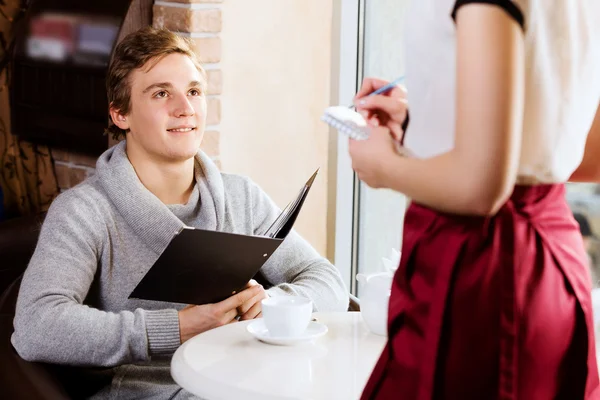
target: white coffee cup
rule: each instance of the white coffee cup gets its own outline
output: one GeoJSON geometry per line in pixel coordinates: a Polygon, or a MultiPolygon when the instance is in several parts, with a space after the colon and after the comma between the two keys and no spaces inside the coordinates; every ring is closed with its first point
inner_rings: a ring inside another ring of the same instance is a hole
{"type": "Polygon", "coordinates": [[[306,298],[298,296],[279,296],[272,297],[262,300],[262,313],[265,324],[270,336],[275,337],[296,337],[302,335],[306,330],[311,318],[313,307],[312,301],[306,298]]]}

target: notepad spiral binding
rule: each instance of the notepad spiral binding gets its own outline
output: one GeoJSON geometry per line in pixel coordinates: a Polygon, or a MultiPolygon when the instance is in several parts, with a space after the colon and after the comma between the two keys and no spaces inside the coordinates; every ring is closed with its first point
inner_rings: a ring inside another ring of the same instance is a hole
{"type": "Polygon", "coordinates": [[[366,140],[369,136],[366,122],[360,114],[348,108],[341,106],[334,106],[332,107],[328,107],[321,118],[321,120],[325,122],[342,133],[355,140],[366,140]]]}

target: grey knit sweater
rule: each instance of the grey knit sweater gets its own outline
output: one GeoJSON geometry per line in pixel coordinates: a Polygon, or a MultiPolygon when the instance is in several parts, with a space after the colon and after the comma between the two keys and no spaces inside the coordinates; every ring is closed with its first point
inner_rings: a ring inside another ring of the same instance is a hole
{"type": "MultiPolygon", "coordinates": [[[[35,252],[25,273],[18,298],[12,343],[19,354],[26,360],[81,366],[116,367],[112,385],[99,393],[98,398],[187,398],[187,394],[176,387],[169,374],[169,358],[180,344],[178,312],[184,305],[127,298],[129,294],[153,264],[175,234],[185,225],[206,229],[247,234],[259,234],[265,231],[280,211],[264,192],[247,178],[221,173],[202,151],[196,157],[196,186],[187,204],[167,206],[142,185],[126,155],[126,143],[122,142],[107,151],[99,158],[95,175],[81,184],[57,197],[47,214],[35,252]]],[[[262,268],[263,275],[276,286],[268,290],[271,296],[296,294],[311,298],[317,311],[344,311],[348,303],[347,291],[337,270],[293,230],[283,243],[262,268]]]]}

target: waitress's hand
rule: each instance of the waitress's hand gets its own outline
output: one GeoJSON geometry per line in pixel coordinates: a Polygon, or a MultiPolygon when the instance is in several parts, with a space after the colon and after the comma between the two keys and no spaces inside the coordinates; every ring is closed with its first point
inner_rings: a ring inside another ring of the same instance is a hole
{"type": "Polygon", "coordinates": [[[405,88],[401,86],[397,86],[385,93],[380,95],[366,96],[390,82],[380,79],[374,78],[365,78],[359,91],[354,98],[354,103],[359,113],[371,124],[376,124],[387,127],[398,142],[403,136],[402,126],[407,116],[407,107],[406,92],[405,88]]]}
{"type": "Polygon", "coordinates": [[[394,172],[390,170],[388,161],[398,156],[396,149],[397,144],[391,133],[389,128],[378,126],[371,124],[369,139],[363,140],[349,140],[349,153],[352,160],[352,167],[357,174],[360,180],[364,182],[369,186],[375,188],[383,188],[387,187],[387,177],[394,172]]]}

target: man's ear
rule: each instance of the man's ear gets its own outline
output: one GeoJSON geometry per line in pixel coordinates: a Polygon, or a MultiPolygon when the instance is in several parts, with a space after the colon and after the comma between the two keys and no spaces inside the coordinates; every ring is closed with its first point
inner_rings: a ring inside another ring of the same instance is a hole
{"type": "Polygon", "coordinates": [[[110,115],[114,124],[121,129],[127,131],[129,128],[129,123],[126,115],[121,114],[120,111],[111,106],[109,110],[110,115]]]}

